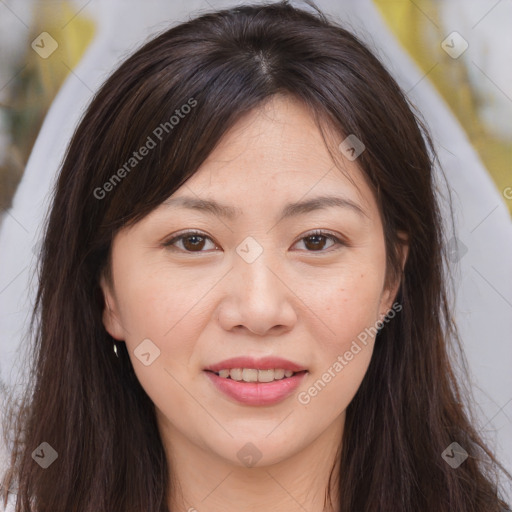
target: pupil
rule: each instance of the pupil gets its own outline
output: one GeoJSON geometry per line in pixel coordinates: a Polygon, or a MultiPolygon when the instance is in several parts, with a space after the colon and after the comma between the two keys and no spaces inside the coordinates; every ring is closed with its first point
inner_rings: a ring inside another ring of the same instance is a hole
{"type": "Polygon", "coordinates": [[[310,240],[315,239],[316,241],[317,242],[313,242],[313,248],[322,248],[324,244],[320,243],[319,245],[319,239],[324,239],[323,241],[325,242],[325,237],[322,235],[313,235],[306,238],[310,240]]]}
{"type": "Polygon", "coordinates": [[[191,247],[197,249],[197,248],[201,249],[202,248],[202,244],[204,244],[204,238],[200,236],[196,235],[188,236],[185,240],[185,247],[190,241],[191,240],[195,240],[195,242],[192,242],[191,247]],[[197,240],[200,239],[200,241],[197,240]]]}

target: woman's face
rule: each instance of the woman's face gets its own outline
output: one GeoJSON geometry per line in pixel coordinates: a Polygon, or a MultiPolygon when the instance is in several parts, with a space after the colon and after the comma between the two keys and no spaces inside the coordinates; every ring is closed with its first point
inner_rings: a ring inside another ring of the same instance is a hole
{"type": "Polygon", "coordinates": [[[158,424],[170,450],[187,448],[239,466],[273,464],[306,450],[319,438],[341,439],[346,409],[360,385],[372,355],[376,322],[391,309],[395,290],[385,289],[385,241],[377,204],[355,161],[341,156],[346,176],[333,164],[318,128],[303,106],[288,97],[275,97],[261,109],[250,113],[232,129],[195,174],[163,204],[131,228],[120,231],[113,241],[112,264],[113,287],[101,280],[107,303],[103,322],[114,338],[125,341],[136,375],[156,407],[158,424]],[[199,206],[199,201],[213,201],[221,207],[199,206]],[[283,370],[303,370],[287,378],[283,370]],[[246,361],[224,362],[233,358],[250,358],[246,361]],[[179,438],[179,448],[171,443],[179,438]]]}

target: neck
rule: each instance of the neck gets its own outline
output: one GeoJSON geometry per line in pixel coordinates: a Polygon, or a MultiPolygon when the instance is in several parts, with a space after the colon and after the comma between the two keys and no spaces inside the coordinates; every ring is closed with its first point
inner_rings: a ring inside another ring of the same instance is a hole
{"type": "Polygon", "coordinates": [[[344,414],[333,422],[321,435],[302,450],[272,464],[247,467],[218,455],[208,447],[197,445],[168,423],[162,423],[161,429],[171,477],[170,509],[191,512],[239,512],[242,506],[244,510],[255,512],[266,508],[278,512],[339,512],[338,478],[339,468],[339,448],[343,431],[344,414]],[[328,487],[330,491],[330,502],[326,497],[328,487]],[[333,466],[332,478],[329,486],[329,479],[333,466]]]}

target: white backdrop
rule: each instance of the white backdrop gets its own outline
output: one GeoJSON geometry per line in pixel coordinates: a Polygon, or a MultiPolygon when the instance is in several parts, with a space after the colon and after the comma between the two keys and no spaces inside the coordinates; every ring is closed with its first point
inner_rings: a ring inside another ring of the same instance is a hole
{"type": "MultiPolygon", "coordinates": [[[[512,224],[504,202],[458,123],[429,82],[400,46],[370,0],[318,0],[317,4],[365,39],[378,54],[426,119],[438,146],[439,156],[455,200],[457,236],[462,243],[457,266],[457,302],[456,315],[474,382],[474,392],[480,414],[481,431],[512,471],[512,343],[512,224]]],[[[32,275],[35,263],[33,249],[41,235],[41,224],[48,205],[49,193],[67,144],[84,109],[97,89],[116,64],[150,36],[203,10],[211,10],[209,4],[199,0],[169,2],[152,0],[148,2],[117,0],[98,0],[89,4],[86,11],[96,18],[99,26],[95,39],[79,64],[68,77],[51,107],[34,147],[11,209],[4,214],[0,232],[0,377],[7,386],[14,382],[17,350],[22,341],[35,291],[32,275]]],[[[215,8],[233,6],[235,1],[211,1],[215,8]]],[[[447,27],[446,35],[453,30],[465,30],[454,21],[453,27],[447,27]]],[[[464,35],[470,44],[467,54],[471,57],[472,41],[469,33],[464,35]]]]}

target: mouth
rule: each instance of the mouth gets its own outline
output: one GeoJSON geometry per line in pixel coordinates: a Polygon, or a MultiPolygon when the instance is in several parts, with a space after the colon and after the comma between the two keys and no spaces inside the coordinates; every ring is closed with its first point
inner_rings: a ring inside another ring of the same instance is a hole
{"type": "Polygon", "coordinates": [[[212,373],[223,379],[231,380],[239,382],[254,383],[268,383],[291,378],[296,375],[307,373],[307,370],[295,371],[280,368],[272,369],[239,368],[226,368],[218,371],[206,370],[205,371],[212,373]]]}
{"type": "Polygon", "coordinates": [[[268,406],[277,404],[291,396],[304,380],[309,372],[304,367],[292,361],[280,357],[270,356],[259,358],[244,356],[230,358],[204,368],[204,372],[216,390],[235,402],[252,406],[268,406]]]}
{"type": "Polygon", "coordinates": [[[305,370],[296,371],[277,368],[260,369],[250,368],[225,368],[215,371],[208,368],[203,371],[215,389],[232,401],[247,406],[269,406],[278,404],[291,396],[301,384],[309,372],[305,370]]]}

